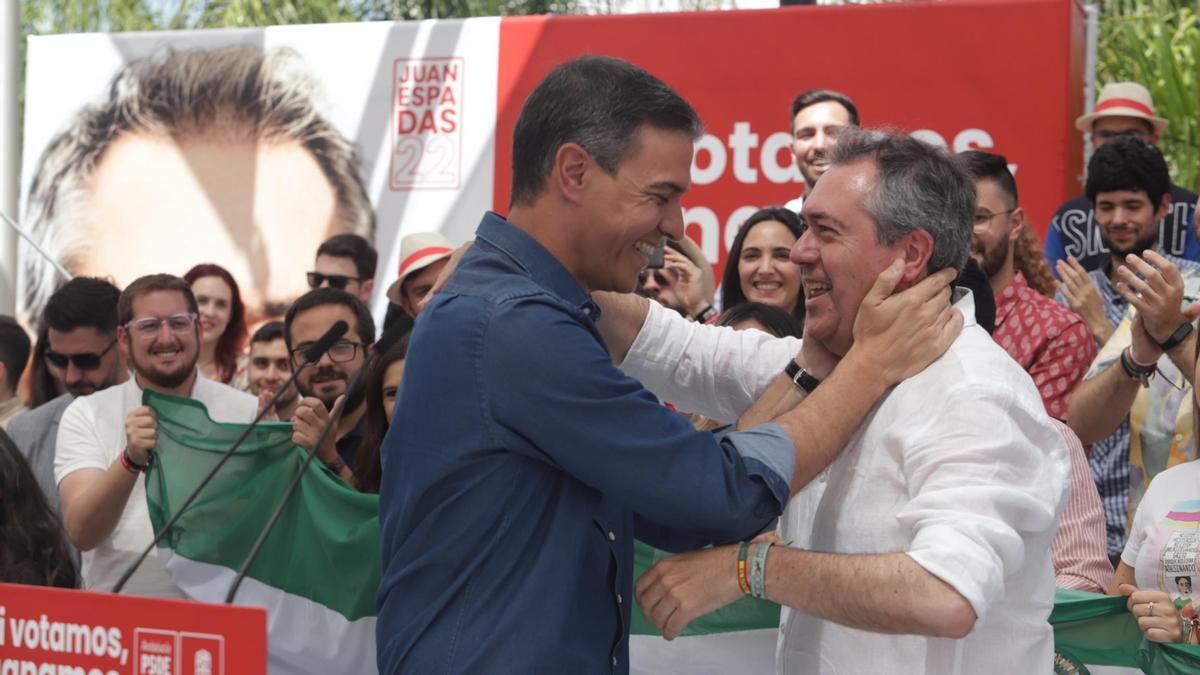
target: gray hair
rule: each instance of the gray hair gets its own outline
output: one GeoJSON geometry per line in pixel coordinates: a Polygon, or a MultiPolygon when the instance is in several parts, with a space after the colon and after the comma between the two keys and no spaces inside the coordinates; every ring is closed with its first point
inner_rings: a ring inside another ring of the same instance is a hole
{"type": "MultiPolygon", "coordinates": [[[[132,61],[113,78],[106,101],[81,109],[70,125],[50,142],[39,162],[29,191],[25,221],[35,239],[70,272],[76,270],[87,248],[86,233],[79,223],[86,210],[84,191],[109,146],[124,134],[141,133],[183,139],[217,130],[232,139],[294,140],[310,151],[335,191],[338,217],[345,230],[374,240],[375,216],[359,172],[360,160],[356,147],[319,114],[315,106],[316,82],[306,71],[298,54],[284,47],[264,52],[256,47],[243,45],[205,50],[168,51],[160,57],[132,61]]],[[[53,266],[21,241],[23,297],[25,314],[36,319],[59,283],[53,266]]]]}
{"type": "Polygon", "coordinates": [[[838,165],[868,160],[874,163],[879,173],[875,189],[863,206],[877,223],[877,239],[884,245],[894,245],[902,236],[917,230],[927,231],[933,238],[933,249],[927,270],[932,272],[948,267],[961,271],[969,255],[976,199],[974,181],[944,150],[904,134],[848,128],[841,132],[831,157],[831,164],[838,165]]]}

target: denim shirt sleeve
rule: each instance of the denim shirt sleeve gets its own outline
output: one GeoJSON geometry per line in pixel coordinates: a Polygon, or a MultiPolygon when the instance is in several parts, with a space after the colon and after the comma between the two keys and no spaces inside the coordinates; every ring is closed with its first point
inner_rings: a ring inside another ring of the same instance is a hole
{"type": "Polygon", "coordinates": [[[712,434],[695,431],[686,419],[661,405],[646,389],[617,369],[587,319],[549,301],[531,297],[499,309],[490,320],[483,343],[478,383],[494,443],[553,465],[592,488],[623,503],[625,507],[665,528],[685,530],[704,539],[727,541],[755,534],[781,513],[789,495],[794,461],[793,445],[781,428],[774,424],[716,439],[712,434]]]}

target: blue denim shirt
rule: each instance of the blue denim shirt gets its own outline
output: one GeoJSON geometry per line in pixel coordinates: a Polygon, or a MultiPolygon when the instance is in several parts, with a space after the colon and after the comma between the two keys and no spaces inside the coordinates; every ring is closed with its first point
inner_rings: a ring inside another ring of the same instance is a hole
{"type": "Polygon", "coordinates": [[[595,325],[599,308],[566,269],[529,235],[489,212],[450,282],[422,313],[414,328],[394,420],[382,447],[381,526],[383,567],[377,628],[378,660],[381,673],[627,673],[634,535],[657,547],[674,551],[750,537],[765,528],[785,507],[794,465],[793,445],[779,425],[770,424],[722,438],[698,431],[614,366],[595,325]]]}

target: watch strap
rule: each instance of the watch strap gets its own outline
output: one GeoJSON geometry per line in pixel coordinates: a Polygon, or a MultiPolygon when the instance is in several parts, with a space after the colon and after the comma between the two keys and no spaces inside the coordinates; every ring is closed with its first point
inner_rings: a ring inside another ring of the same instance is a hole
{"type": "Polygon", "coordinates": [[[1167,340],[1159,344],[1160,348],[1167,351],[1182,343],[1194,330],[1194,325],[1190,322],[1183,322],[1172,334],[1167,340]]]}
{"type": "Polygon", "coordinates": [[[803,368],[793,360],[790,360],[784,370],[785,375],[789,377],[796,386],[808,394],[811,394],[820,383],[820,380],[803,368]]]}
{"type": "Polygon", "coordinates": [[[324,464],[328,469],[336,475],[340,476],[342,469],[347,468],[346,464],[340,455],[337,455],[333,461],[325,463],[324,464]]]}

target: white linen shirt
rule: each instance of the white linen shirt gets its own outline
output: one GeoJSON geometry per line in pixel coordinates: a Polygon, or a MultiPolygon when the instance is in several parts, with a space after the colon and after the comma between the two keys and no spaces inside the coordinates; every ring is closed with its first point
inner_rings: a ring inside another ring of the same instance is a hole
{"type": "MultiPolygon", "coordinates": [[[[952,586],[972,604],[978,619],[970,635],[960,640],[874,633],[850,628],[788,608],[783,611],[777,655],[777,672],[834,674],[878,672],[912,673],[1047,672],[1052,669],[1053,637],[1047,619],[1054,601],[1054,577],[1049,548],[1067,495],[1070,466],[1066,448],[1047,415],[1031,378],[975,323],[972,297],[959,291],[954,305],[965,315],[964,330],[947,353],[922,372],[895,387],[876,404],[836,461],[790,501],[782,521],[783,535],[799,548],[842,554],[905,553],[927,571],[952,586]]],[[[699,325],[671,315],[650,302],[651,311],[621,368],[678,408],[730,422],[749,406],[799,349],[798,340],[699,325]]],[[[883,603],[891,593],[884,587],[875,593],[883,603]]]]}
{"type": "MultiPolygon", "coordinates": [[[[74,400],[63,413],[57,437],[54,470],[56,484],[75,471],[87,468],[106,470],[126,448],[125,420],[129,412],[142,405],[142,390],[132,375],[126,382],[74,400]]],[[[153,537],[143,478],[139,476],[128,498],[124,509],[112,534],[90,551],[83,551],[81,575],[84,589],[109,592],[153,537]]],[[[197,375],[191,398],[205,404],[213,421],[231,423],[250,423],[256,414],[258,400],[253,396],[197,375]]],[[[187,598],[158,562],[156,550],[152,550],[129,581],[124,592],[133,595],[187,598]]]]}

